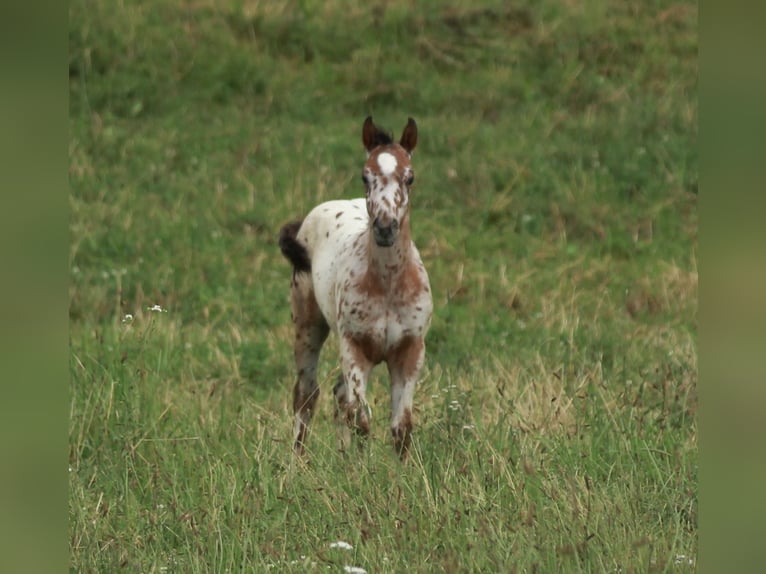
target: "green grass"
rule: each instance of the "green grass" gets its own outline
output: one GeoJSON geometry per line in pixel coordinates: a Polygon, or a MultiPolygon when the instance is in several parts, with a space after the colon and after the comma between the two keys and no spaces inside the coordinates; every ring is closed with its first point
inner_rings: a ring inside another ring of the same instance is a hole
{"type": "Polygon", "coordinates": [[[69,443],[70,568],[78,572],[312,572],[358,565],[370,572],[600,572],[693,571],[697,553],[697,11],[695,3],[606,1],[476,2],[159,1],[152,3],[71,0],[70,5],[70,265],[71,409],[69,443]],[[363,456],[338,453],[329,390],[337,370],[336,344],[329,340],[320,365],[323,393],[304,462],[291,458],[291,390],[294,378],[288,298],[290,268],[275,245],[278,228],[323,200],[361,195],[361,121],[369,114],[398,135],[409,115],[417,119],[421,138],[414,156],[413,234],[431,276],[435,307],[423,379],[417,391],[413,457],[404,465],[393,454],[388,431],[388,389],[384,366],[376,369],[372,387],[373,437],[363,456]],[[338,539],[354,545],[350,551],[329,548],[338,539]]]}

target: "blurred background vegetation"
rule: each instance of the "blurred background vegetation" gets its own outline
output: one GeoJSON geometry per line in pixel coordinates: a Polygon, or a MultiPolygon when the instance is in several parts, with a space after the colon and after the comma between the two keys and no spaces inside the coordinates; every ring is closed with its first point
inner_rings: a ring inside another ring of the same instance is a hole
{"type": "MultiPolygon", "coordinates": [[[[435,305],[424,380],[417,398],[425,467],[436,473],[465,456],[440,441],[456,428],[505,429],[476,439],[475,452],[503,452],[508,475],[522,481],[532,467],[545,464],[554,491],[568,475],[602,480],[605,509],[629,503],[633,487],[654,493],[650,511],[634,505],[635,521],[610,543],[597,530],[606,565],[628,567],[638,558],[661,569],[696,549],[697,127],[697,5],[663,0],[473,1],[136,1],[74,0],[69,4],[70,206],[70,331],[72,355],[70,511],[74,570],[83,571],[126,564],[161,567],[150,556],[207,543],[188,532],[155,548],[146,539],[148,493],[141,486],[181,472],[182,464],[218,467],[233,451],[262,452],[233,462],[246,477],[254,465],[273,462],[269,476],[279,484],[286,451],[290,430],[289,396],[293,375],[288,297],[289,267],[275,246],[279,227],[324,200],[361,195],[361,123],[368,114],[397,135],[410,115],[420,125],[411,228],[431,276],[435,305]],[[148,441],[205,436],[202,446],[148,441]],[[621,491],[606,470],[617,465],[627,478],[621,491]],[[642,440],[665,462],[640,458],[642,440]],[[584,442],[593,461],[582,464],[574,454],[584,442]],[[659,487],[675,475],[674,489],[659,487]],[[128,548],[137,535],[144,546],[128,548]]],[[[504,499],[511,508],[488,516],[500,533],[486,543],[487,562],[474,564],[480,570],[512,559],[521,567],[564,568],[553,553],[518,550],[519,538],[497,525],[518,513],[515,489],[504,499]]],[[[190,493],[208,480],[191,472],[177,492],[175,520],[201,507],[209,528],[242,528],[190,493]]],[[[567,526],[554,526],[542,516],[549,499],[536,497],[538,523],[524,507],[535,540],[565,547],[567,526]]],[[[387,444],[387,384],[372,389],[379,443],[387,444]]],[[[317,418],[316,447],[333,452],[328,400],[317,418]]],[[[252,554],[223,557],[261,566],[273,539],[252,554]]],[[[323,355],[321,377],[330,381],[336,362],[332,342],[323,355]]],[[[276,510],[284,493],[274,486],[261,497],[276,510]]],[[[428,538],[440,515],[424,514],[423,545],[428,538]]],[[[454,534],[454,553],[466,552],[467,538],[454,534]]],[[[278,556],[300,556],[282,538],[278,556]]],[[[330,467],[315,480],[331,482],[340,467],[330,467]]],[[[203,569],[203,551],[185,567],[203,569]]],[[[593,562],[574,563],[584,570],[603,571],[593,562]]],[[[485,470],[466,462],[477,477],[485,470]]]]}

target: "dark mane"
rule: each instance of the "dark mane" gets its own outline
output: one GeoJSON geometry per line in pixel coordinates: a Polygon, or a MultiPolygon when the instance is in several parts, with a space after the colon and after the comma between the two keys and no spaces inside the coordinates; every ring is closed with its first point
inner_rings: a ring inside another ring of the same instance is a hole
{"type": "Polygon", "coordinates": [[[391,133],[383,131],[377,127],[373,137],[373,145],[374,147],[391,144],[393,143],[393,139],[391,133]]]}

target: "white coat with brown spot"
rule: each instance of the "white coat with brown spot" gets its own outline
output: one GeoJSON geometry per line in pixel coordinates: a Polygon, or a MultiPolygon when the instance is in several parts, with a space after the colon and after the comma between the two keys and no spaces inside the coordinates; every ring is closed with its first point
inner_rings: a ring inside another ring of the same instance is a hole
{"type": "Polygon", "coordinates": [[[432,313],[432,299],[427,273],[410,234],[410,190],[414,179],[411,154],[417,142],[417,125],[410,119],[398,144],[366,118],[363,128],[363,141],[368,155],[362,175],[366,190],[365,198],[325,202],[313,209],[303,221],[286,225],[280,235],[280,248],[294,266],[291,299],[295,336],[294,350],[298,377],[294,390],[295,450],[302,453],[319,391],[315,374],[320,349],[330,330],[338,334],[342,374],[334,389],[337,418],[363,436],[369,435],[369,412],[365,396],[371,370],[377,363],[386,362],[391,380],[391,428],[396,451],[404,458],[411,443],[413,394],[425,357],[425,339],[432,313]]]}

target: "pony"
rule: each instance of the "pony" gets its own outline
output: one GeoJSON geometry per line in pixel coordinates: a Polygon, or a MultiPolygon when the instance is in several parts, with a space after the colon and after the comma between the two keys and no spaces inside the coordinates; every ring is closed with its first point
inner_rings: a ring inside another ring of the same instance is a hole
{"type": "Polygon", "coordinates": [[[365,198],[327,201],[313,208],[304,219],[283,225],[279,235],[279,248],[293,266],[290,301],[295,336],[293,348],[298,377],[293,390],[294,431],[294,451],[302,455],[318,397],[317,366],[320,350],[331,330],[338,336],[341,372],[333,389],[336,421],[344,430],[344,442],[348,442],[350,428],[364,440],[369,436],[371,413],[366,398],[366,389],[372,368],[383,361],[387,364],[391,387],[391,430],[395,450],[403,460],[407,457],[413,428],[413,395],[425,357],[425,338],[430,325],[433,306],[428,275],[410,233],[410,196],[415,176],[410,158],[418,140],[417,123],[410,117],[397,144],[387,132],[377,128],[370,115],[362,124],[362,140],[367,156],[362,172],[365,198]]]}

